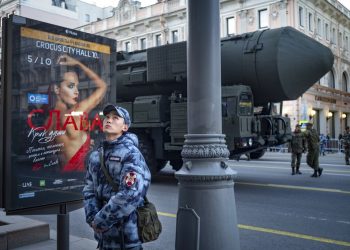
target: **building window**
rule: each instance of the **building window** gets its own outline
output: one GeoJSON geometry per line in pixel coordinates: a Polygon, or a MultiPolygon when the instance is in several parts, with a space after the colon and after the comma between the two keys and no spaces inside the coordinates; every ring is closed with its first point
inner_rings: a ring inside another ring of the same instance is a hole
{"type": "Polygon", "coordinates": [[[263,9],[258,11],[259,19],[259,29],[266,28],[268,28],[268,14],[267,9],[263,9]]]}
{"type": "Polygon", "coordinates": [[[308,18],[308,23],[309,31],[313,31],[313,14],[311,13],[309,13],[308,18]]]}
{"type": "Polygon", "coordinates": [[[318,18],[317,21],[317,34],[321,36],[322,36],[322,23],[320,18],[318,18]]]}
{"type": "Polygon", "coordinates": [[[235,19],[234,17],[230,17],[226,19],[227,31],[227,36],[232,35],[234,35],[236,32],[236,28],[235,19]]]}
{"type": "Polygon", "coordinates": [[[349,41],[348,36],[345,36],[345,42],[344,40],[345,44],[344,42],[344,48],[345,50],[349,50],[349,41]]]}
{"type": "Polygon", "coordinates": [[[338,43],[336,41],[336,30],[334,27],[332,30],[331,38],[331,42],[334,44],[338,43]]]}
{"type": "Polygon", "coordinates": [[[325,24],[325,28],[324,32],[326,40],[329,40],[329,24],[327,23],[325,24]]]}
{"type": "Polygon", "coordinates": [[[300,5],[299,8],[299,26],[304,27],[304,10],[300,5]]]}
{"type": "Polygon", "coordinates": [[[89,14],[85,14],[85,22],[90,22],[90,15],[89,14]]]}
{"type": "Polygon", "coordinates": [[[339,32],[339,47],[342,48],[343,46],[343,37],[342,32],[339,32]]]}
{"type": "Polygon", "coordinates": [[[126,52],[130,52],[131,50],[131,44],[128,40],[128,42],[125,42],[125,50],[126,52]]]}
{"type": "Polygon", "coordinates": [[[155,45],[157,46],[161,46],[162,44],[162,35],[161,34],[157,34],[155,37],[155,45]]]}
{"type": "Polygon", "coordinates": [[[178,42],[178,32],[179,31],[176,30],[172,31],[171,35],[172,33],[172,42],[174,43],[178,42]]]}
{"type": "Polygon", "coordinates": [[[329,71],[327,75],[328,87],[331,88],[335,89],[335,83],[334,74],[332,70],[330,71],[329,71]]]}
{"type": "Polygon", "coordinates": [[[348,92],[348,83],[346,74],[345,71],[342,75],[342,90],[346,92],[348,92]]]}
{"type": "Polygon", "coordinates": [[[140,41],[140,48],[141,50],[145,50],[147,47],[146,42],[146,38],[141,38],[140,41]]]}

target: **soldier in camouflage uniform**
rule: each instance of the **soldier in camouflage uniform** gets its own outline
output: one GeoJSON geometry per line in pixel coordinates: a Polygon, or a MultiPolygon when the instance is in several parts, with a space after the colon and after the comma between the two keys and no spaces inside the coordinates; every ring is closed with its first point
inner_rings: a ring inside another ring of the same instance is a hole
{"type": "Polygon", "coordinates": [[[290,148],[292,155],[292,160],[291,164],[292,170],[292,175],[299,174],[303,174],[299,171],[302,154],[304,152],[305,152],[306,147],[305,146],[305,140],[304,135],[301,131],[300,129],[300,125],[296,125],[294,133],[292,134],[292,138],[290,142],[290,148]]]}
{"type": "Polygon", "coordinates": [[[346,165],[350,165],[349,161],[350,153],[350,129],[348,125],[346,128],[346,130],[344,134],[342,140],[343,138],[343,144],[345,156],[345,159],[346,165]]]}
{"type": "Polygon", "coordinates": [[[86,222],[93,228],[95,238],[98,242],[98,248],[102,250],[118,250],[124,248],[130,250],[140,250],[142,247],[138,232],[136,208],[144,204],[144,198],[150,184],[151,175],[143,157],[137,147],[138,142],[136,135],[132,134],[127,131],[131,123],[128,111],[120,107],[109,105],[104,108],[103,112],[105,116],[103,123],[103,130],[106,136],[106,139],[101,147],[91,153],[88,159],[87,164],[86,184],[83,190],[85,214],[86,214],[86,222]],[[119,191],[112,191],[112,187],[108,182],[100,165],[100,154],[101,152],[107,170],[115,183],[119,183],[119,191]]]}
{"type": "Polygon", "coordinates": [[[313,177],[317,177],[322,175],[323,168],[319,168],[319,136],[317,132],[313,127],[313,123],[307,123],[306,126],[306,130],[304,134],[308,147],[307,159],[307,163],[310,167],[314,169],[314,174],[310,176],[313,177]]]}

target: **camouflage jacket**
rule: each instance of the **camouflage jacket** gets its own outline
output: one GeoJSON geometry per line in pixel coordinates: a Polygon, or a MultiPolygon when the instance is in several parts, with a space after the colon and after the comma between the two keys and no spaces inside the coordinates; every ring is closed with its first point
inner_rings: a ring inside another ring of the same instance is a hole
{"type": "Polygon", "coordinates": [[[319,137],[318,132],[314,129],[309,129],[311,130],[306,130],[304,133],[305,138],[308,146],[308,151],[312,151],[318,149],[319,149],[319,137]]]}
{"type": "Polygon", "coordinates": [[[143,204],[146,193],[150,184],[151,177],[150,172],[141,153],[137,147],[138,141],[136,135],[130,133],[126,133],[117,139],[111,142],[105,141],[103,144],[103,155],[105,166],[113,180],[119,184],[119,192],[114,192],[111,186],[108,182],[100,166],[100,152],[102,152],[102,147],[91,153],[88,159],[87,164],[86,184],[83,190],[85,214],[86,214],[86,221],[90,226],[93,222],[98,230],[106,230],[102,233],[95,233],[95,238],[98,242],[99,247],[111,249],[120,248],[120,227],[123,227],[124,235],[125,247],[129,248],[141,245],[138,234],[136,208],[143,204]]]}
{"type": "Polygon", "coordinates": [[[343,144],[345,149],[350,149],[350,133],[347,133],[345,132],[342,139],[343,139],[343,144]]]}
{"type": "Polygon", "coordinates": [[[301,132],[294,132],[292,135],[292,140],[291,138],[290,144],[291,152],[294,153],[301,153],[306,149],[305,144],[305,138],[303,133],[301,132]]]}

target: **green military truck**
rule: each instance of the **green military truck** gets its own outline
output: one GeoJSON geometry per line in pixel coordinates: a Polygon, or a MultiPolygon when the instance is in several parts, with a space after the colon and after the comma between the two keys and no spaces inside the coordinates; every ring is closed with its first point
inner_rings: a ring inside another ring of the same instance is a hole
{"type": "MultiPolygon", "coordinates": [[[[291,137],[290,119],[274,112],[274,103],[296,99],[330,70],[333,64],[333,54],[328,48],[291,27],[278,28],[280,29],[263,30],[226,38],[221,40],[222,114],[222,126],[231,158],[239,159],[240,155],[249,153],[252,160],[262,157],[267,147],[274,146],[286,143],[291,137]]],[[[186,42],[181,42],[129,53],[123,52],[118,52],[117,59],[117,80],[116,89],[117,103],[121,106],[127,108],[132,116],[132,125],[131,130],[138,135],[141,149],[152,172],[156,173],[165,166],[168,161],[176,171],[182,167],[181,149],[184,143],[184,136],[187,132],[187,71],[186,42]]]]}

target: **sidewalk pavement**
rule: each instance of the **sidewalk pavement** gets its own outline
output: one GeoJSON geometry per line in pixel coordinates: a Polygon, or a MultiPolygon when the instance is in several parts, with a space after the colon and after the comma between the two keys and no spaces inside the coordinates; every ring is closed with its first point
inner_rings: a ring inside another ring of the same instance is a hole
{"type": "MultiPolygon", "coordinates": [[[[17,248],[14,249],[16,250],[56,250],[57,248],[57,231],[53,230],[50,230],[50,238],[49,240],[17,248]]],[[[69,247],[70,250],[96,250],[97,243],[96,241],[85,238],[78,237],[74,236],[70,236],[70,240],[69,247]]]]}

